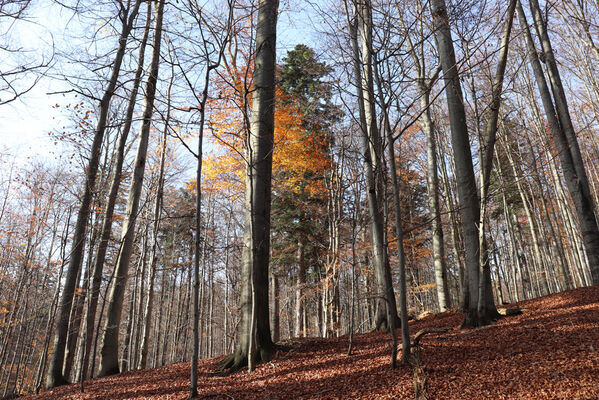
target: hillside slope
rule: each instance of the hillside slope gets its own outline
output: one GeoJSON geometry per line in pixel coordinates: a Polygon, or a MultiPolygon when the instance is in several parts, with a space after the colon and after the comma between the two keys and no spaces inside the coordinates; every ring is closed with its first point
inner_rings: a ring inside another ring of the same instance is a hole
{"type": "MultiPolygon", "coordinates": [[[[421,342],[423,349],[422,356],[428,381],[429,399],[546,399],[599,400],[599,287],[579,289],[519,303],[524,314],[504,318],[490,327],[476,330],[459,330],[463,314],[449,313],[433,315],[411,324],[411,333],[427,327],[448,327],[451,331],[441,334],[428,334],[421,342]]],[[[408,366],[390,370],[390,334],[372,333],[355,336],[353,356],[347,356],[348,337],[332,339],[300,339],[290,342],[291,351],[277,353],[271,363],[261,365],[250,376],[245,370],[225,377],[213,372],[220,359],[205,360],[200,365],[200,398],[223,399],[413,399],[412,371],[408,366]]],[[[87,381],[83,394],[76,385],[66,386],[24,398],[29,400],[82,399],[183,399],[187,397],[189,363],[181,363],[155,369],[129,372],[117,376],[87,381]]]]}

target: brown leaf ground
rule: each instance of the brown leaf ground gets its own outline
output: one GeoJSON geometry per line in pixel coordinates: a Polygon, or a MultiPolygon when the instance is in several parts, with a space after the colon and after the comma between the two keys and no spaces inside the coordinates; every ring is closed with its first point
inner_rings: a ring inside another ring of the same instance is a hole
{"type": "MultiPolygon", "coordinates": [[[[463,315],[458,313],[432,315],[410,325],[412,334],[425,327],[447,327],[452,329],[447,333],[427,335],[421,342],[429,385],[429,399],[544,399],[599,400],[599,287],[579,289],[519,303],[524,314],[504,318],[488,328],[473,330],[459,330],[463,315]]],[[[390,334],[372,333],[355,336],[353,356],[346,356],[348,337],[332,339],[299,339],[292,342],[290,351],[277,353],[271,363],[261,365],[250,376],[245,370],[225,377],[213,372],[221,358],[202,361],[200,365],[199,398],[229,399],[413,399],[412,373],[408,366],[390,370],[390,334]]],[[[181,363],[150,370],[134,371],[111,377],[86,381],[85,393],[79,393],[77,385],[66,386],[25,398],[29,400],[70,399],[185,399],[188,391],[189,363],[181,363]]]]}

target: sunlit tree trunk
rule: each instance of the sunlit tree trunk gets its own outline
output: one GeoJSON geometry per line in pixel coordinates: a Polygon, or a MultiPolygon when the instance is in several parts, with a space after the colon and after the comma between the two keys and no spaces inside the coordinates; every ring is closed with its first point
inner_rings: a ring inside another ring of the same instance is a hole
{"type": "Polygon", "coordinates": [[[164,0],[158,0],[156,7],[156,14],[154,31],[152,57],[148,79],[145,90],[145,101],[142,113],[142,123],[140,135],[140,141],[134,164],[133,179],[130,188],[127,202],[126,215],[122,230],[122,243],[117,262],[115,276],[109,298],[109,306],[103,336],[99,376],[111,375],[119,372],[118,357],[118,340],[124,294],[126,286],[135,230],[135,225],[137,217],[143,181],[148,144],[159,68],[164,0]]]}
{"type": "Polygon", "coordinates": [[[488,324],[495,316],[492,309],[487,308],[486,296],[493,296],[483,289],[479,296],[480,268],[480,245],[477,225],[480,219],[480,210],[468,133],[460,80],[458,72],[446,5],[444,0],[432,0],[432,8],[436,42],[444,74],[445,90],[449,112],[452,137],[452,145],[456,170],[460,213],[465,250],[466,266],[468,275],[469,297],[467,303],[467,313],[463,326],[476,326],[488,324]]]}
{"type": "Polygon", "coordinates": [[[295,326],[294,324],[295,331],[294,333],[295,337],[306,336],[305,327],[303,324],[304,318],[303,319],[304,311],[304,291],[306,283],[306,269],[304,256],[305,246],[302,240],[298,240],[297,257],[298,268],[297,272],[296,295],[295,303],[296,307],[295,312],[295,326]]]}
{"type": "MultiPolygon", "coordinates": [[[[589,184],[576,134],[572,123],[565,93],[547,30],[547,26],[537,0],[531,0],[530,4],[537,33],[541,43],[554,102],[558,121],[550,123],[556,146],[558,150],[567,185],[574,202],[580,226],[593,283],[595,285],[599,285],[599,229],[589,184]]],[[[537,68],[531,51],[535,46],[526,34],[530,60],[536,75],[542,73],[542,69],[537,68]]],[[[544,102],[546,114],[552,111],[549,107],[550,97],[547,90],[547,98],[544,102]]],[[[522,25],[526,20],[520,5],[519,14],[522,25]]],[[[537,76],[537,84],[541,87],[540,76],[537,76]]]]}
{"type": "Polygon", "coordinates": [[[364,167],[367,183],[367,195],[369,208],[374,272],[375,276],[376,291],[375,295],[377,304],[374,325],[375,330],[389,330],[388,314],[394,318],[395,325],[399,326],[399,321],[391,275],[387,261],[387,248],[384,242],[384,222],[382,212],[382,184],[383,177],[382,152],[380,136],[377,126],[377,119],[375,107],[372,60],[372,7],[370,1],[355,1],[354,16],[350,15],[349,6],[346,10],[352,45],[354,79],[358,96],[358,103],[364,159],[364,167]]]}
{"type": "Polygon", "coordinates": [[[119,40],[119,46],[116,53],[109,82],[99,106],[99,116],[91,149],[90,159],[86,172],[86,180],[80,209],[78,213],[66,277],[57,317],[56,336],[54,343],[51,360],[45,385],[50,388],[67,383],[66,379],[62,374],[68,330],[69,318],[78,272],[81,267],[85,245],[85,239],[92,197],[97,175],[101,150],[101,146],[107,125],[108,114],[110,102],[115,91],[122,63],[125,53],[128,38],[142,0],[137,0],[131,10],[127,9],[122,17],[123,23],[119,40]]]}
{"type": "Polygon", "coordinates": [[[126,145],[132,123],[134,110],[143,69],[145,49],[150,29],[150,21],[151,7],[148,3],[146,18],[146,24],[140,47],[138,58],[138,66],[136,70],[126,112],[125,121],[117,147],[107,202],[103,213],[104,217],[102,224],[99,243],[93,267],[91,290],[87,299],[85,323],[85,335],[86,339],[83,359],[82,372],[84,378],[88,378],[88,369],[94,330],[94,325],[102,276],[103,266],[105,261],[108,244],[112,231],[113,216],[121,180],[122,167],[124,162],[125,150],[126,145]]]}

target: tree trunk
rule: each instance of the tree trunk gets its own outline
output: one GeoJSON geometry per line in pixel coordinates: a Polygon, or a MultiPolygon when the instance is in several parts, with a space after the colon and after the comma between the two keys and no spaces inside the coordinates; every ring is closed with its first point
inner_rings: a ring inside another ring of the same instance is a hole
{"type": "MultiPolygon", "coordinates": [[[[273,313],[272,322],[273,342],[276,343],[280,340],[280,285],[279,278],[276,272],[271,273],[272,278],[273,296],[273,313]]],[[[225,331],[225,337],[226,335],[226,329],[225,331]]]]}
{"type": "Polygon", "coordinates": [[[107,203],[103,214],[104,218],[102,225],[100,240],[94,263],[91,292],[88,298],[88,303],[86,308],[85,333],[87,339],[85,345],[82,372],[84,378],[88,378],[88,368],[93,336],[95,320],[102,277],[103,266],[105,261],[108,243],[111,237],[112,229],[113,216],[120,186],[122,167],[124,162],[125,148],[132,123],[134,110],[138,91],[143,71],[145,48],[149,34],[150,26],[151,7],[148,2],[146,18],[146,24],[143,37],[140,46],[138,65],[135,75],[126,113],[125,121],[118,144],[107,203]]]}
{"type": "Polygon", "coordinates": [[[356,5],[352,22],[349,9],[346,10],[352,43],[354,71],[354,77],[358,94],[358,104],[364,156],[364,168],[367,180],[367,194],[369,209],[373,259],[376,288],[376,313],[374,325],[374,330],[388,330],[390,325],[386,315],[390,314],[393,318],[396,326],[400,323],[397,310],[391,275],[387,261],[387,248],[384,242],[384,224],[382,212],[382,192],[383,174],[381,142],[376,120],[372,63],[372,10],[370,1],[366,0],[356,5]],[[358,34],[361,42],[361,48],[358,43],[358,34]]]}
{"type": "Polygon", "coordinates": [[[101,367],[99,376],[105,376],[119,373],[118,356],[118,341],[123,301],[132,249],[136,222],[143,181],[149,136],[152,119],[153,107],[159,68],[164,0],[158,0],[154,30],[152,58],[145,93],[146,97],[142,114],[142,122],[139,145],[134,165],[134,173],[129,192],[126,211],[126,217],[122,229],[122,243],[117,262],[116,271],[113,285],[109,297],[109,306],[104,330],[101,354],[101,367]]]}
{"type": "Polygon", "coordinates": [[[127,16],[127,9],[121,19],[124,21],[119,39],[119,44],[108,85],[100,102],[99,111],[99,116],[92,145],[90,159],[86,172],[86,180],[80,209],[78,213],[70,254],[70,259],[65,279],[65,283],[57,317],[56,336],[54,343],[51,360],[46,381],[47,388],[52,388],[67,383],[66,379],[62,374],[68,330],[69,318],[75,289],[76,279],[82,262],[85,245],[85,239],[93,192],[96,181],[103,138],[107,125],[107,121],[110,102],[115,91],[126,48],[128,38],[142,0],[136,0],[131,13],[127,16]]]}
{"type": "MultiPolygon", "coordinates": [[[[567,185],[574,202],[580,226],[592,278],[593,285],[599,285],[599,231],[589,184],[581,153],[571,119],[565,93],[547,30],[547,26],[537,0],[531,0],[530,5],[535,23],[535,27],[540,39],[547,66],[547,71],[555,105],[553,112],[557,111],[557,119],[556,123],[550,123],[556,146],[558,150],[567,185]]],[[[534,57],[530,53],[535,45],[529,42],[527,33],[527,42],[529,49],[529,56],[536,74],[542,73],[542,69],[538,70],[534,65],[534,57]]],[[[520,3],[519,15],[523,23],[526,19],[520,3]]],[[[545,110],[548,115],[551,109],[546,106],[545,110]]],[[[537,82],[540,87],[539,81],[540,77],[537,77],[537,82]]],[[[556,118],[554,113],[551,118],[556,118]]]]}
{"type": "Polygon", "coordinates": [[[298,268],[297,273],[296,296],[295,325],[295,337],[306,336],[305,327],[303,324],[304,304],[304,288],[306,284],[306,269],[304,259],[304,244],[302,240],[298,240],[297,257],[298,268]]]}
{"type": "Polygon", "coordinates": [[[245,213],[244,245],[242,256],[241,296],[240,300],[241,316],[238,346],[234,354],[224,361],[222,367],[236,370],[248,363],[252,364],[253,360],[248,359],[254,355],[263,361],[268,361],[274,345],[271,338],[269,322],[268,279],[270,248],[270,218],[271,198],[272,154],[274,135],[275,80],[276,52],[276,29],[278,6],[278,0],[259,0],[258,5],[258,20],[256,30],[256,45],[251,121],[247,144],[247,159],[245,213]]]}
{"type": "Polygon", "coordinates": [[[467,314],[462,326],[477,326],[489,324],[495,316],[492,309],[487,308],[486,296],[493,296],[483,289],[479,295],[480,267],[480,253],[479,234],[477,225],[480,219],[480,210],[466,120],[459,74],[457,67],[446,6],[444,0],[432,0],[433,19],[435,30],[435,37],[444,74],[445,88],[450,120],[459,201],[466,258],[466,267],[468,275],[468,288],[469,296],[467,304],[467,314]]]}

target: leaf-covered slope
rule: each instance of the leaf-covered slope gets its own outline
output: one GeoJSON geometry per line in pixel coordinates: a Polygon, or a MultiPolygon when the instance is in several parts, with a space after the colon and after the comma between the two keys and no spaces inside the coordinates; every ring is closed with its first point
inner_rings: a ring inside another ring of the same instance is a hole
{"type": "MultiPolygon", "coordinates": [[[[564,399],[599,400],[599,287],[579,289],[521,303],[523,314],[505,318],[490,327],[474,330],[459,330],[463,315],[456,313],[433,315],[411,324],[412,333],[427,327],[450,327],[451,331],[440,334],[429,334],[421,341],[428,384],[429,399],[564,399]]],[[[332,339],[299,339],[289,343],[291,350],[277,353],[271,363],[261,365],[250,375],[243,371],[227,376],[220,376],[213,371],[220,359],[206,360],[200,364],[199,386],[200,398],[225,399],[388,399],[413,398],[412,372],[409,367],[390,370],[390,336],[379,333],[356,335],[353,356],[346,356],[348,337],[332,339]]],[[[80,393],[76,385],[61,387],[26,399],[185,399],[188,391],[189,363],[181,363],[150,370],[134,371],[111,377],[86,382],[84,393],[80,393]]]]}

